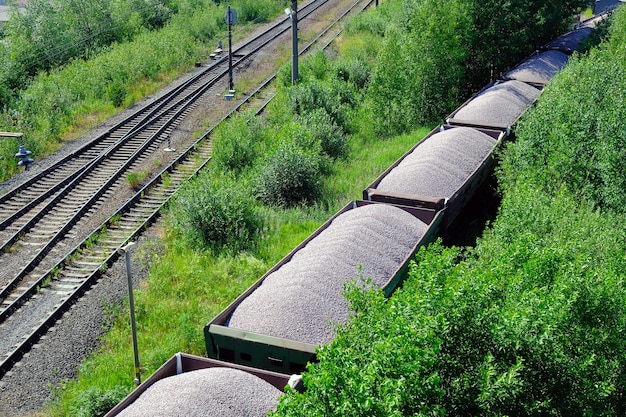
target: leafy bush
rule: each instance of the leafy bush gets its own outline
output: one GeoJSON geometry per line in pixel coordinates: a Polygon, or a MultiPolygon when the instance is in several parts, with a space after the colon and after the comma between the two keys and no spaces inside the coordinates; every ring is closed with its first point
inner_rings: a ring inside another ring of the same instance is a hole
{"type": "Polygon", "coordinates": [[[321,190],[321,161],[318,153],[308,151],[299,147],[292,141],[286,141],[279,146],[277,150],[266,158],[265,163],[261,166],[257,175],[255,188],[256,194],[260,200],[268,204],[284,207],[289,207],[314,201],[319,197],[321,190]]]}
{"type": "Polygon", "coordinates": [[[345,130],[348,126],[348,119],[346,113],[345,103],[354,103],[355,100],[353,92],[343,83],[335,82],[335,83],[316,80],[310,81],[298,84],[289,90],[291,110],[292,114],[303,115],[321,108],[329,115],[335,124],[345,130]]]}
{"type": "Polygon", "coordinates": [[[95,387],[90,388],[82,392],[77,400],[77,402],[72,411],[72,415],[78,417],[102,417],[126,396],[128,393],[126,387],[118,386],[110,390],[105,390],[95,387]]]}
{"type": "Polygon", "coordinates": [[[121,107],[123,103],[126,96],[126,90],[125,86],[124,86],[119,83],[113,82],[107,86],[106,91],[106,96],[109,101],[116,107],[121,107]]]}
{"type": "Polygon", "coordinates": [[[206,173],[181,189],[177,194],[174,203],[171,207],[172,213],[169,217],[172,223],[173,230],[184,236],[193,248],[227,249],[235,252],[252,248],[255,244],[256,234],[262,227],[262,221],[257,212],[255,200],[241,185],[224,178],[215,179],[206,173]]]}
{"type": "Polygon", "coordinates": [[[368,63],[364,59],[356,58],[351,59],[341,59],[336,62],[334,70],[338,79],[350,83],[359,90],[363,90],[367,88],[371,79],[372,71],[368,63]]]}
{"type": "Polygon", "coordinates": [[[507,189],[515,186],[516,181],[531,179],[546,190],[554,190],[564,186],[582,198],[588,199],[598,206],[623,212],[626,205],[626,130],[624,122],[626,118],[626,78],[622,64],[626,58],[624,47],[626,42],[621,34],[626,28],[626,10],[621,9],[616,13],[612,33],[618,34],[582,59],[572,59],[565,69],[556,77],[536,105],[521,122],[517,130],[518,140],[507,147],[507,158],[502,168],[502,187],[507,189]]]}
{"type": "Polygon", "coordinates": [[[260,119],[249,113],[242,113],[230,119],[228,123],[222,124],[214,136],[214,146],[212,162],[217,170],[223,171],[228,170],[238,174],[243,170],[252,166],[258,156],[258,151],[263,140],[263,129],[260,119]]]}
{"type": "Polygon", "coordinates": [[[309,131],[314,142],[319,142],[321,146],[321,150],[327,155],[332,158],[339,158],[346,155],[348,148],[348,142],[340,127],[334,122],[324,109],[317,109],[298,117],[297,120],[301,121],[303,127],[309,131]]]}
{"type": "Polygon", "coordinates": [[[327,77],[332,64],[325,52],[321,50],[306,57],[302,62],[299,68],[299,76],[305,80],[325,80],[327,77]]]}

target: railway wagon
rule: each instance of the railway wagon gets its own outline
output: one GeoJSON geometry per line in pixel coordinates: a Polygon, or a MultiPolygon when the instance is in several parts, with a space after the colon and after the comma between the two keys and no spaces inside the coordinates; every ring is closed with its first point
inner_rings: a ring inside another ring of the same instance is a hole
{"type": "Polygon", "coordinates": [[[376,201],[442,211],[443,217],[440,227],[445,228],[457,217],[492,170],[494,160],[492,156],[494,149],[503,141],[507,134],[507,130],[502,130],[445,125],[434,129],[421,141],[415,145],[377,178],[363,191],[363,200],[376,201]]]}
{"type": "Polygon", "coordinates": [[[569,57],[566,53],[556,50],[549,50],[545,51],[537,51],[516,66],[504,73],[501,78],[504,80],[515,80],[530,84],[540,88],[544,86],[567,64],[569,57]]]}
{"type": "Polygon", "coordinates": [[[162,416],[183,415],[191,417],[265,416],[268,411],[275,409],[279,396],[287,385],[297,389],[301,389],[301,378],[297,375],[286,375],[247,367],[183,353],[176,353],[145,381],[105,415],[105,417],[162,416]]]}
{"type": "Polygon", "coordinates": [[[307,363],[315,360],[315,347],[330,342],[335,336],[334,323],[344,323],[349,317],[349,306],[343,295],[344,283],[362,276],[371,279],[371,285],[381,289],[389,296],[406,275],[409,262],[420,247],[432,241],[438,232],[441,214],[437,209],[400,206],[366,201],[357,201],[348,204],[278,263],[216,317],[204,327],[207,356],[216,359],[283,373],[298,373],[305,369],[307,363]]]}
{"type": "Polygon", "coordinates": [[[468,100],[446,118],[446,124],[460,126],[476,127],[490,129],[510,130],[523,114],[537,99],[541,93],[541,89],[526,83],[515,80],[507,80],[503,81],[497,81],[489,84],[468,100]]]}
{"type": "Polygon", "coordinates": [[[577,51],[582,42],[592,33],[594,27],[598,20],[599,19],[593,19],[587,22],[582,26],[564,34],[546,44],[542,48],[542,50],[556,50],[569,55],[577,51]]]}
{"type": "Polygon", "coordinates": [[[559,37],[545,45],[540,49],[506,72],[502,74],[501,80],[515,80],[530,84],[541,88],[549,82],[567,63],[571,54],[578,50],[581,44],[592,32],[595,22],[589,22],[585,25],[573,30],[559,37]]]}

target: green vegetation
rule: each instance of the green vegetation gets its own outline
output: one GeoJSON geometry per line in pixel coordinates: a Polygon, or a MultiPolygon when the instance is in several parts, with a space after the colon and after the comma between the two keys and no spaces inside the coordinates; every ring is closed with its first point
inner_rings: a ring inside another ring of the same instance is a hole
{"type": "Polygon", "coordinates": [[[253,248],[256,237],[262,228],[257,206],[254,199],[244,188],[226,178],[213,179],[208,175],[202,175],[197,181],[187,184],[178,192],[175,205],[172,205],[170,216],[170,226],[173,232],[185,237],[195,249],[212,248],[216,250],[228,248],[236,252],[253,248]]]}
{"type": "MultiPolygon", "coordinates": [[[[482,11],[486,3],[467,0],[386,0],[381,6],[354,19],[336,46],[336,60],[320,52],[301,62],[300,82],[292,89],[289,65],[282,68],[276,83],[277,96],[262,119],[244,113],[216,131],[214,154],[210,167],[176,196],[166,216],[167,229],[163,251],[148,251],[143,261],[151,266],[148,281],[135,295],[143,375],[148,375],[178,351],[205,355],[202,326],[348,201],[360,198],[362,189],[416,142],[479,85],[558,33],[585,1],[569,1],[555,7],[541,2],[515,2],[494,6],[501,21],[492,29],[482,11]],[[484,61],[487,47],[499,57],[484,61]],[[540,20],[551,32],[536,30],[540,20]],[[523,9],[526,20],[513,19],[523,9]]],[[[620,349],[606,338],[621,330],[618,305],[603,288],[577,285],[577,317],[567,317],[568,309],[538,311],[572,295],[566,291],[571,270],[579,281],[604,270],[594,256],[609,260],[620,233],[608,236],[598,253],[589,249],[603,240],[577,241],[582,254],[565,248],[578,236],[576,226],[596,227],[601,213],[577,204],[563,191],[555,201],[526,182],[516,197],[507,197],[498,221],[509,220],[497,226],[472,250],[448,249],[436,244],[421,253],[406,288],[386,302],[378,292],[347,291],[357,313],[335,342],[320,350],[321,364],[306,375],[307,394],[285,396],[277,415],[477,415],[518,415],[580,411],[581,401],[587,400],[590,412],[601,407],[599,396],[611,403],[618,393],[620,349]],[[565,335],[582,334],[581,322],[591,327],[600,301],[612,301],[600,331],[579,342],[592,356],[583,355],[565,335]],[[563,392],[581,394],[601,371],[611,374],[569,403],[563,392]],[[565,385],[556,384],[567,363],[574,363],[565,385]],[[537,212],[545,217],[521,230],[537,212]],[[562,329],[552,318],[560,317],[571,326],[562,329]],[[590,304],[583,304],[589,294],[600,297],[590,304]],[[571,212],[577,216],[560,221],[560,215],[571,212]],[[615,332],[603,324],[615,321],[615,332]],[[541,368],[545,354],[546,363],[553,368],[541,368]],[[546,288],[534,285],[544,279],[546,288]],[[602,344],[606,353],[594,350],[602,344]],[[613,361],[607,351],[617,354],[613,361]]],[[[67,382],[50,408],[50,415],[72,415],[78,410],[101,409],[94,396],[116,398],[132,387],[133,371],[129,325],[125,314],[116,315],[100,351],[79,367],[79,378],[67,382]]],[[[183,14],[183,3],[190,11],[192,2],[179,1],[170,20],[159,33],[169,30],[185,62],[194,60],[204,13],[183,14]],[[174,21],[187,23],[185,30],[176,31],[174,21]]],[[[143,83],[142,75],[120,89],[111,87],[108,100],[120,99],[125,88],[143,83]]],[[[155,75],[171,70],[155,61],[155,75]]],[[[606,279],[618,285],[617,272],[606,279]]]]}
{"type": "MultiPolygon", "coordinates": [[[[351,89],[352,96],[364,93],[339,68],[349,68],[350,64],[341,60],[332,62],[322,53],[302,62],[302,92],[318,88],[336,92],[323,96],[330,113],[323,109],[293,115],[292,90],[286,85],[279,85],[277,97],[262,120],[244,112],[216,130],[214,154],[209,168],[178,192],[166,215],[167,233],[166,250],[148,250],[141,262],[151,266],[147,287],[137,290],[135,295],[140,350],[143,375],[149,375],[178,350],[201,355],[206,354],[202,327],[229,303],[347,202],[358,198],[366,185],[431,129],[427,128],[385,142],[359,134],[348,136],[344,133],[357,126],[358,107],[342,102],[339,92],[351,89]],[[290,147],[316,160],[320,169],[315,175],[319,193],[301,195],[302,199],[285,208],[273,204],[265,205],[255,199],[254,186],[268,168],[268,161],[277,160],[283,147],[290,147]],[[312,75],[319,65],[327,69],[318,73],[321,79],[312,75]],[[332,117],[342,124],[328,123],[332,117]]],[[[58,391],[58,399],[47,409],[50,415],[72,415],[78,410],[95,410],[100,408],[100,398],[116,398],[131,389],[133,376],[132,350],[127,313],[125,308],[114,313],[111,329],[104,340],[102,348],[79,368],[80,377],[65,384],[58,391]]]]}
{"type": "Polygon", "coordinates": [[[552,84],[542,99],[542,110],[534,111],[534,116],[521,123],[518,130],[524,141],[519,141],[510,147],[509,156],[503,168],[504,186],[509,187],[530,177],[543,190],[557,190],[564,186],[579,199],[584,199],[599,207],[621,211],[626,207],[626,178],[623,174],[626,167],[626,132],[624,128],[626,108],[623,104],[626,100],[626,77],[623,65],[624,52],[620,49],[626,40],[622,31],[625,26],[623,13],[618,13],[609,31],[611,42],[603,44],[581,59],[574,59],[567,68],[552,84]],[[550,151],[558,145],[561,152],[550,151]]]}
{"type": "Polygon", "coordinates": [[[550,3],[539,1],[521,1],[427,0],[391,1],[383,3],[378,15],[358,17],[353,24],[359,31],[384,36],[371,44],[381,46],[377,58],[373,62],[370,93],[367,98],[372,116],[373,128],[380,136],[409,131],[421,124],[438,122],[467,98],[538,47],[568,30],[575,14],[587,4],[587,0],[572,0],[550,3]]]}
{"type": "MultiPolygon", "coordinates": [[[[166,251],[149,250],[141,262],[151,265],[147,287],[135,292],[142,374],[148,376],[174,354],[179,351],[200,355],[206,355],[202,330],[207,321],[216,315],[272,266],[320,226],[327,218],[350,200],[358,198],[362,190],[373,178],[373,173],[379,173],[427,133],[428,129],[421,129],[413,134],[401,136],[391,141],[352,141],[351,158],[337,164],[332,175],[325,180],[326,200],[331,205],[328,209],[298,207],[285,210],[266,208],[261,213],[265,219],[262,234],[257,235],[256,246],[245,252],[218,254],[213,250],[198,249],[190,240],[190,234],[169,233],[165,243],[166,251]]],[[[111,329],[103,341],[103,347],[79,367],[80,378],[67,382],[59,392],[60,400],[50,406],[49,415],[73,415],[71,411],[86,401],[85,408],[91,407],[88,396],[82,393],[97,387],[103,392],[118,391],[120,386],[130,391],[134,373],[127,307],[117,314],[111,329]]],[[[168,223],[176,213],[167,214],[168,223]]]]}
{"type": "Polygon", "coordinates": [[[149,172],[145,171],[138,172],[134,171],[133,171],[126,174],[126,181],[129,186],[130,187],[134,190],[138,190],[140,187],[142,183],[146,178],[149,172]]]}
{"type": "Polygon", "coordinates": [[[403,288],[386,301],[380,292],[348,288],[347,295],[356,312],[332,343],[319,350],[320,365],[311,365],[305,377],[306,393],[284,395],[275,416],[399,416],[414,415],[497,416],[508,415],[617,416],[626,413],[624,398],[626,391],[626,282],[626,227],[623,194],[626,171],[623,137],[624,101],[620,92],[626,87],[623,73],[626,8],[614,15],[609,42],[571,62],[541,96],[537,106],[527,113],[517,129],[517,139],[503,150],[498,177],[503,198],[498,217],[473,249],[445,248],[438,243],[420,251],[403,288]]]}

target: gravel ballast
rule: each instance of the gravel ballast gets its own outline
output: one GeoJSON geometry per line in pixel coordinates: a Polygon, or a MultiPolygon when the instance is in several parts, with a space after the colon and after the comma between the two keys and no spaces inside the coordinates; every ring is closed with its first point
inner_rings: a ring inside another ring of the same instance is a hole
{"type": "Polygon", "coordinates": [[[275,409],[282,392],[272,385],[255,375],[236,369],[216,367],[203,369],[165,378],[156,382],[144,392],[131,404],[118,414],[118,417],[212,417],[259,417],[266,416],[268,412],[275,409]]]}
{"type": "Polygon", "coordinates": [[[511,70],[503,74],[504,79],[533,83],[546,84],[568,63],[569,56],[559,51],[552,50],[535,54],[511,70]]]}
{"type": "Polygon", "coordinates": [[[408,194],[417,196],[449,199],[473,174],[493,151],[496,141],[488,135],[475,129],[464,127],[459,127],[436,133],[422,142],[379,182],[377,189],[386,192],[408,194]]]}
{"type": "Polygon", "coordinates": [[[486,89],[477,95],[453,115],[452,120],[458,120],[465,123],[469,123],[482,126],[512,126],[532,103],[536,100],[540,93],[538,89],[528,84],[514,80],[509,80],[486,89]]]}
{"type": "Polygon", "coordinates": [[[294,254],[291,260],[265,278],[262,284],[235,309],[228,322],[228,327],[316,345],[327,343],[335,337],[335,328],[332,323],[343,323],[348,319],[350,310],[347,302],[342,294],[344,284],[349,281],[358,278],[361,270],[363,277],[370,278],[374,287],[381,288],[390,280],[412,253],[416,245],[427,230],[427,225],[402,209],[384,204],[372,204],[348,210],[334,219],[332,223],[304,247],[294,254]]]}

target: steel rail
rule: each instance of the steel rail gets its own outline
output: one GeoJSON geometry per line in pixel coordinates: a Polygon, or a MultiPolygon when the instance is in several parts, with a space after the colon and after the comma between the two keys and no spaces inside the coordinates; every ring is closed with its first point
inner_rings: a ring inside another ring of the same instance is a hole
{"type": "MultiPolygon", "coordinates": [[[[0,292],[0,300],[6,299],[12,290],[18,286],[24,277],[36,267],[37,261],[44,257],[54,246],[81,218],[98,200],[132,165],[152,144],[165,134],[167,128],[176,122],[180,121],[182,115],[189,106],[196,104],[197,100],[212,86],[222,78],[228,72],[224,71],[208,83],[204,85],[185,100],[181,100],[182,104],[172,115],[168,115],[165,123],[154,133],[136,150],[125,161],[108,179],[80,208],[34,257],[0,292]]],[[[108,150],[93,161],[88,168],[84,170],[78,175],[35,216],[28,221],[24,226],[17,231],[1,246],[0,250],[4,249],[21,238],[40,221],[42,217],[68,196],[71,191],[83,182],[91,172],[106,162],[108,157],[125,144],[119,142],[115,149],[108,150]]],[[[0,313],[0,323],[5,319],[9,312],[14,310],[34,292],[30,289],[19,297],[0,313]]]]}

